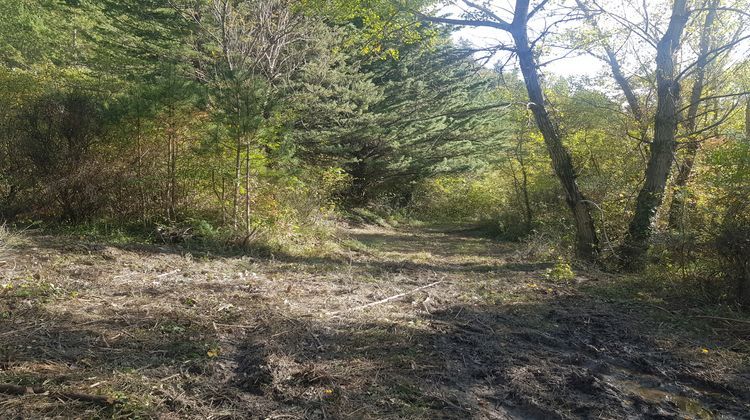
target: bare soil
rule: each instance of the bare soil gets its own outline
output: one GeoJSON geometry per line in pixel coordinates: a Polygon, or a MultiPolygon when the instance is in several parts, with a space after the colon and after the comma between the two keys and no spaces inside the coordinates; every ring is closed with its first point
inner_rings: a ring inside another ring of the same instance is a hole
{"type": "Polygon", "coordinates": [[[463,231],[362,229],[341,232],[349,251],[329,258],[307,258],[279,255],[265,259],[193,251],[179,246],[93,243],[70,237],[30,236],[0,263],[0,383],[43,388],[48,394],[0,395],[0,419],[26,418],[395,419],[474,418],[478,419],[659,418],[733,419],[750,418],[750,324],[742,320],[694,319],[682,308],[603,298],[592,290],[617,286],[618,277],[583,269],[573,281],[553,281],[544,276],[552,264],[534,261],[518,244],[494,242],[463,231]],[[63,391],[111,397],[118,403],[109,405],[59,397],[63,391]],[[378,305],[365,305],[404,293],[408,294],[378,305]],[[415,293],[406,292],[436,283],[415,293]]]}

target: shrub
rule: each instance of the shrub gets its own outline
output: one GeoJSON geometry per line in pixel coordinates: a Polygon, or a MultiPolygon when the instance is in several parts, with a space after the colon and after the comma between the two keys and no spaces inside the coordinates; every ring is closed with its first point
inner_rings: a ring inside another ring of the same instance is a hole
{"type": "Polygon", "coordinates": [[[575,274],[572,270],[570,264],[565,261],[561,258],[560,257],[552,268],[548,269],[546,273],[546,277],[550,280],[560,282],[565,282],[573,280],[575,278],[575,274]]]}

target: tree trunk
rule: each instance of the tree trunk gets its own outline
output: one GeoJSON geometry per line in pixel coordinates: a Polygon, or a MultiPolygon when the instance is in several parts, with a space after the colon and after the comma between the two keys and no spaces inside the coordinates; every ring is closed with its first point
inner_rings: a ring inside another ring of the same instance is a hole
{"type": "Polygon", "coordinates": [[[647,142],[648,126],[646,116],[635,92],[629,80],[625,74],[615,51],[607,40],[607,36],[602,31],[597,23],[595,18],[591,11],[582,0],[576,0],[577,7],[583,12],[586,19],[590,24],[596,33],[603,48],[606,55],[604,59],[610,67],[614,79],[624,94],[632,115],[638,125],[640,140],[647,142]]]}
{"type": "Polygon", "coordinates": [[[738,280],[738,296],[740,305],[746,309],[750,308],[750,263],[745,261],[743,267],[744,269],[742,273],[740,273],[740,277],[738,280]]]}
{"type": "Polygon", "coordinates": [[[697,142],[692,142],[687,144],[684,158],[678,168],[678,172],[675,178],[673,188],[672,202],[670,207],[668,219],[668,230],[673,231],[679,230],[683,223],[686,208],[686,204],[689,198],[686,188],[690,178],[699,147],[697,142]]]}
{"type": "Polygon", "coordinates": [[[147,225],[146,208],[146,198],[143,171],[143,153],[142,122],[141,124],[142,116],[139,101],[138,105],[136,121],[136,141],[137,145],[136,149],[137,155],[137,168],[136,172],[138,185],[139,207],[139,216],[144,229],[147,225]]]}
{"type": "Polygon", "coordinates": [[[520,186],[513,167],[512,169],[514,181],[517,192],[524,204],[524,220],[526,227],[526,232],[530,232],[533,228],[533,212],[528,191],[528,173],[525,159],[523,155],[523,135],[519,134],[518,139],[517,147],[515,151],[516,159],[519,163],[521,175],[521,179],[520,186]]]}
{"type": "MultiPolygon", "coordinates": [[[[167,219],[171,221],[175,220],[175,203],[176,199],[175,184],[176,184],[175,151],[176,144],[175,137],[175,113],[174,104],[170,103],[168,110],[167,135],[167,167],[166,190],[166,205],[167,219]]],[[[172,97],[170,100],[174,100],[172,97]]]]}
{"type": "Polygon", "coordinates": [[[699,106],[704,89],[708,56],[711,45],[711,31],[716,14],[717,1],[711,1],[700,37],[699,55],[696,65],[695,81],[692,88],[689,107],[684,126],[688,134],[684,160],[679,166],[678,173],[674,181],[672,202],[670,208],[668,226],[669,230],[677,230],[682,224],[688,195],[686,190],[700,146],[695,137],[689,134],[696,131],[699,106]]]}
{"type": "Polygon", "coordinates": [[[680,96],[680,86],[676,76],[674,54],[678,48],[683,31],[688,19],[687,0],[675,0],[671,19],[667,30],[657,46],[656,68],[657,88],[657,105],[654,129],[654,138],[651,144],[651,151],[646,170],[645,182],[640,191],[636,203],[635,213],[631,222],[621,250],[623,268],[636,271],[645,268],[648,243],[652,234],[656,214],[663,201],[664,193],[674,157],[676,145],[675,139],[678,123],[678,107],[680,96]]]}
{"type": "Polygon", "coordinates": [[[588,261],[595,261],[598,255],[598,240],[593,219],[590,214],[590,210],[585,198],[578,188],[575,172],[570,154],[561,141],[561,135],[551,120],[547,110],[544,96],[533,52],[530,47],[525,22],[521,25],[514,21],[515,29],[511,32],[516,45],[520,65],[530,102],[528,106],[534,115],[538,127],[543,136],[545,144],[551,159],[553,168],[566,194],[566,202],[572,214],[576,230],[576,254],[578,258],[588,261]]]}
{"type": "Polygon", "coordinates": [[[242,142],[243,138],[242,121],[242,113],[240,105],[239,98],[237,98],[237,120],[235,124],[235,161],[233,187],[233,201],[232,212],[233,228],[237,230],[238,224],[241,177],[242,160],[241,158],[243,146],[242,142]]]}
{"type": "Polygon", "coordinates": [[[746,141],[750,141],[750,99],[748,99],[746,104],[745,115],[745,133],[746,141]]]}
{"type": "Polygon", "coordinates": [[[250,209],[251,207],[250,199],[251,167],[251,142],[247,141],[245,145],[245,171],[246,169],[245,178],[245,214],[244,212],[246,233],[249,239],[251,232],[251,223],[250,219],[251,213],[250,209]]]}

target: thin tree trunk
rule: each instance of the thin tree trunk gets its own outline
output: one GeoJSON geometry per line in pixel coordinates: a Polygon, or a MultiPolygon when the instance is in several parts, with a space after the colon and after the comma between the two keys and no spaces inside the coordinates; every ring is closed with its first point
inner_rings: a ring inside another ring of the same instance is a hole
{"type": "Polygon", "coordinates": [[[576,0],[579,9],[583,12],[586,19],[594,29],[603,47],[606,56],[604,59],[610,67],[614,79],[624,94],[632,115],[637,123],[639,128],[640,140],[646,143],[648,132],[648,125],[646,121],[646,116],[635,92],[629,80],[625,75],[620,62],[614,50],[607,40],[607,36],[603,33],[590,10],[582,0],[576,0]]]}
{"type": "Polygon", "coordinates": [[[226,223],[227,216],[226,201],[226,196],[225,179],[223,175],[221,177],[221,186],[220,190],[217,186],[216,174],[216,170],[212,168],[211,173],[211,182],[212,188],[216,197],[219,201],[221,206],[221,222],[223,227],[226,223]]]}
{"type": "Polygon", "coordinates": [[[235,154],[235,168],[233,192],[233,208],[232,212],[233,226],[236,229],[238,225],[239,197],[240,193],[241,173],[241,163],[242,145],[241,136],[238,130],[236,135],[235,154]]]}
{"type": "Polygon", "coordinates": [[[251,169],[251,148],[250,141],[247,140],[245,154],[246,152],[245,163],[246,172],[245,175],[245,223],[246,233],[249,237],[251,233],[250,212],[250,191],[251,169]]]}
{"type": "Polygon", "coordinates": [[[629,227],[621,252],[623,268],[630,270],[639,270],[645,267],[648,243],[652,234],[656,213],[662,203],[665,190],[674,157],[676,145],[675,137],[678,124],[678,106],[680,98],[680,85],[676,77],[675,60],[674,55],[679,46],[680,40],[688,18],[687,7],[687,0],[675,0],[671,19],[667,30],[657,46],[656,68],[657,88],[657,106],[654,129],[654,138],[651,144],[651,151],[646,170],[645,182],[640,191],[636,203],[635,213],[629,227]]]}
{"type": "Polygon", "coordinates": [[[171,102],[168,109],[167,136],[167,166],[166,189],[166,207],[167,217],[170,221],[174,219],[174,184],[175,180],[174,155],[174,106],[171,102]]]}
{"type": "Polygon", "coordinates": [[[243,138],[242,110],[241,111],[239,95],[236,102],[237,112],[237,120],[235,124],[235,168],[233,187],[233,208],[232,212],[233,228],[237,230],[238,224],[241,177],[242,160],[241,158],[243,146],[242,142],[243,138]]]}
{"type": "Polygon", "coordinates": [[[172,142],[171,171],[171,180],[170,178],[171,186],[170,206],[171,218],[176,219],[178,192],[177,168],[178,144],[176,132],[176,128],[172,136],[172,142]]]}
{"type": "Polygon", "coordinates": [[[552,161],[553,168],[566,194],[566,202],[572,214],[576,230],[576,253],[577,257],[587,261],[595,261],[598,255],[598,240],[593,219],[585,198],[579,190],[573,165],[571,155],[562,143],[560,133],[552,122],[546,108],[545,100],[533,52],[530,47],[525,22],[521,25],[514,21],[515,28],[512,33],[516,46],[521,69],[530,101],[529,107],[534,115],[537,125],[543,136],[545,144],[552,161]]]}
{"type": "Polygon", "coordinates": [[[737,284],[737,290],[738,300],[741,306],[745,308],[750,308],[750,264],[746,261],[741,261],[737,263],[741,268],[742,272],[738,274],[739,276],[737,284]]]}
{"type": "MultiPolygon", "coordinates": [[[[684,126],[688,134],[696,131],[699,106],[704,89],[708,56],[711,45],[711,31],[716,15],[717,0],[710,3],[701,34],[698,60],[696,64],[695,80],[692,88],[689,107],[684,126]]],[[[686,203],[688,198],[686,188],[692,173],[694,164],[700,147],[694,136],[687,136],[688,142],[686,146],[684,159],[679,166],[677,175],[674,182],[672,201],[669,213],[668,226],[669,230],[675,230],[681,225],[686,207],[686,203]]]]}
{"type": "MultiPolygon", "coordinates": [[[[533,225],[533,214],[528,191],[528,174],[523,153],[523,137],[519,136],[516,151],[516,156],[520,166],[521,174],[521,191],[525,209],[525,217],[526,231],[531,232],[533,225]]],[[[514,173],[514,181],[515,179],[515,171],[514,173]]]]}
{"type": "Polygon", "coordinates": [[[745,133],[746,141],[750,141],[750,99],[748,99],[746,104],[745,115],[745,133]]]}
{"type": "Polygon", "coordinates": [[[224,176],[222,174],[221,181],[221,195],[220,197],[222,209],[222,226],[225,226],[227,222],[226,196],[226,180],[224,176]]]}
{"type": "Polygon", "coordinates": [[[143,173],[143,167],[142,124],[142,119],[140,107],[140,102],[137,111],[136,127],[137,159],[137,170],[136,170],[138,181],[139,209],[139,216],[144,227],[145,228],[147,222],[146,217],[146,203],[143,173]]]}

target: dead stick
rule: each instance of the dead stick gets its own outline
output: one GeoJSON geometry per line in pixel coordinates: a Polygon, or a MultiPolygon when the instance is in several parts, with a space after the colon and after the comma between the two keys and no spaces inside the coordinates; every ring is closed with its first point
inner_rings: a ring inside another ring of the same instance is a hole
{"type": "Polygon", "coordinates": [[[180,269],[178,269],[165,273],[161,274],[156,276],[156,278],[160,278],[164,277],[180,272],[180,269]]]}
{"type": "Polygon", "coordinates": [[[698,315],[696,316],[691,316],[692,318],[707,319],[725,321],[730,322],[745,323],[750,324],[750,320],[746,320],[730,318],[711,316],[706,316],[698,315]]]}
{"type": "Polygon", "coordinates": [[[22,395],[38,393],[43,393],[42,389],[38,387],[27,387],[11,384],[0,384],[0,393],[12,395],[22,395]]]}
{"type": "Polygon", "coordinates": [[[74,392],[50,392],[49,396],[56,398],[77,400],[107,406],[113,405],[118,402],[115,398],[106,396],[89,394],[80,393],[74,392]]]}
{"type": "Polygon", "coordinates": [[[424,289],[430,288],[442,283],[442,280],[423,286],[417,288],[410,291],[399,294],[377,301],[343,311],[335,312],[328,314],[334,316],[344,312],[350,312],[365,309],[374,306],[390,302],[401,298],[424,289]]]}
{"type": "Polygon", "coordinates": [[[101,405],[112,405],[118,402],[117,400],[111,397],[73,392],[52,392],[46,393],[44,389],[40,387],[27,387],[11,384],[0,384],[0,393],[12,395],[24,395],[43,394],[54,398],[79,400],[80,401],[89,402],[101,405]]]}

